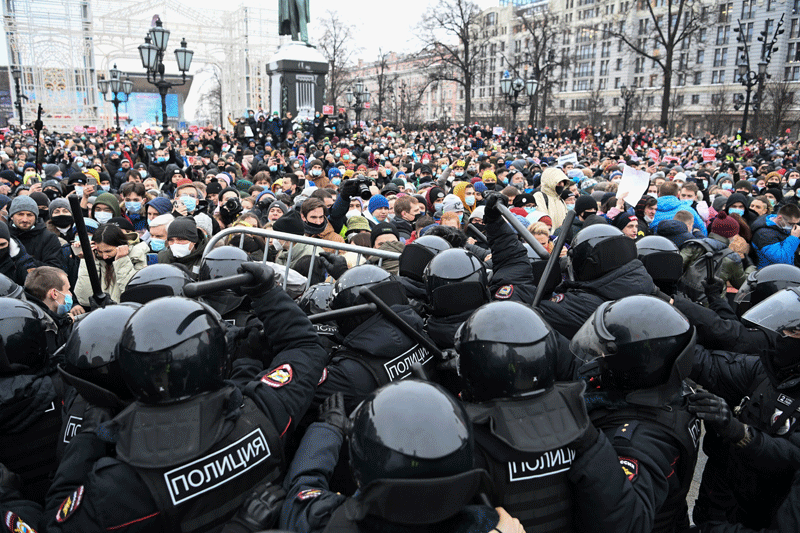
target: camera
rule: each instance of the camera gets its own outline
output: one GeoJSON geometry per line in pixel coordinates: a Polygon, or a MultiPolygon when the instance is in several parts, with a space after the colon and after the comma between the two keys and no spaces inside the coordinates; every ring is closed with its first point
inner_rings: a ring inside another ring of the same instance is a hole
{"type": "Polygon", "coordinates": [[[226,225],[232,223],[243,210],[241,202],[238,198],[233,197],[227,199],[220,207],[220,214],[223,221],[226,225]]]}
{"type": "Polygon", "coordinates": [[[372,195],[370,188],[371,183],[370,179],[362,175],[357,178],[356,182],[358,186],[358,193],[362,200],[369,200],[372,195]]]}

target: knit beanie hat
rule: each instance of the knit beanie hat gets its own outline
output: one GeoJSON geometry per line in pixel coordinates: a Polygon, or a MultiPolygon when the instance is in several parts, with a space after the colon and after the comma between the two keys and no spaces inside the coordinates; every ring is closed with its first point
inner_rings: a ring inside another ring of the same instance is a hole
{"type": "Polygon", "coordinates": [[[388,209],[389,205],[387,198],[380,194],[378,194],[371,197],[368,205],[368,209],[371,214],[377,209],[384,207],[388,209]]]}
{"type": "Polygon", "coordinates": [[[15,214],[19,212],[30,212],[38,217],[39,213],[39,209],[37,203],[29,196],[18,196],[12,200],[8,210],[8,215],[10,219],[15,214]]]}
{"type": "Polygon", "coordinates": [[[105,205],[110,208],[115,216],[120,216],[121,214],[119,203],[116,197],[112,194],[104,192],[98,196],[93,205],[93,210],[97,205],[101,204],[105,205]]]}
{"type": "Polygon", "coordinates": [[[583,213],[588,210],[597,210],[598,206],[597,201],[592,197],[588,195],[584,195],[577,198],[575,203],[574,212],[579,216],[583,216],[583,213]]]}
{"type": "Polygon", "coordinates": [[[290,210],[274,222],[272,227],[276,231],[297,235],[304,235],[304,226],[299,212],[295,210],[290,210]]]}
{"type": "Polygon", "coordinates": [[[622,212],[617,215],[613,220],[613,225],[621,230],[625,228],[632,220],[638,222],[638,218],[634,215],[630,215],[630,214],[626,212],[622,212]]]}
{"type": "Polygon", "coordinates": [[[488,189],[485,184],[481,181],[478,181],[474,183],[474,188],[475,192],[479,193],[484,194],[488,189]]]}
{"type": "Polygon", "coordinates": [[[172,205],[169,199],[162,197],[158,197],[149,201],[146,205],[154,208],[160,215],[172,212],[172,205]]]}
{"type": "Polygon", "coordinates": [[[50,202],[49,208],[51,213],[59,208],[66,208],[71,214],[71,208],[69,203],[67,199],[63,198],[56,198],[50,202]]]}
{"type": "Polygon", "coordinates": [[[739,224],[734,218],[729,216],[724,211],[719,213],[712,223],[710,228],[710,232],[729,239],[738,234],[740,229],[739,224]]]}
{"type": "Polygon", "coordinates": [[[199,241],[196,222],[192,217],[179,217],[169,224],[167,235],[168,239],[172,238],[183,239],[196,243],[199,241]]]}
{"type": "Polygon", "coordinates": [[[387,222],[383,222],[375,226],[375,227],[371,232],[371,245],[374,247],[376,241],[379,236],[389,234],[393,234],[399,241],[399,236],[398,232],[396,228],[393,224],[387,222]]]}

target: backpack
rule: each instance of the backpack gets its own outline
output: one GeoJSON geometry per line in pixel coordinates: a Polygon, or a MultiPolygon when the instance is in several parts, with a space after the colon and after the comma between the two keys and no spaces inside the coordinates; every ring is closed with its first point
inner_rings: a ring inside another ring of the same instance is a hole
{"type": "Polygon", "coordinates": [[[701,256],[685,267],[683,274],[677,283],[677,290],[695,302],[706,304],[707,300],[702,282],[719,277],[719,273],[722,267],[724,258],[732,254],[738,256],[734,251],[727,247],[717,250],[712,247],[709,243],[702,239],[689,239],[679,246],[681,252],[690,247],[697,246],[701,247],[701,256]]]}

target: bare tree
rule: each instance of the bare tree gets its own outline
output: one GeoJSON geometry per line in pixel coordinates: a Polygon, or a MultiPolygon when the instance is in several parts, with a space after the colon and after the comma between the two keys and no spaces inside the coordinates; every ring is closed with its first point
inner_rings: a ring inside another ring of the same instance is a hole
{"type": "Polygon", "coordinates": [[[671,137],[676,134],[676,127],[682,116],[681,112],[684,106],[683,95],[673,95],[670,99],[670,108],[668,134],[671,137]]]}
{"type": "Polygon", "coordinates": [[[701,0],[662,0],[657,2],[646,0],[635,0],[635,12],[644,11],[644,18],[633,19],[632,24],[627,20],[631,13],[620,13],[605,21],[598,29],[605,37],[610,36],[618,39],[643,60],[651,60],[661,71],[663,82],[661,98],[660,126],[666,130],[669,122],[669,111],[676,54],[680,45],[694,36],[702,27],[708,27],[709,5],[701,0]]]}
{"type": "Polygon", "coordinates": [[[389,73],[389,66],[388,62],[389,54],[379,49],[379,57],[377,71],[377,113],[377,118],[381,121],[384,117],[384,104],[392,92],[392,86],[394,79],[389,73]]]}
{"type": "Polygon", "coordinates": [[[356,51],[352,46],[352,36],[355,32],[354,26],[339,18],[338,12],[327,10],[321,21],[323,32],[318,45],[329,64],[327,78],[328,84],[327,99],[333,106],[335,110],[338,106],[337,102],[343,95],[348,78],[347,66],[351,61],[356,51]]]}
{"type": "Polygon", "coordinates": [[[590,90],[585,102],[587,126],[598,127],[606,111],[606,106],[602,95],[604,91],[599,89],[599,83],[590,90]]]}
{"type": "Polygon", "coordinates": [[[793,128],[800,120],[800,114],[797,109],[793,84],[785,80],[768,82],[764,87],[764,94],[760,115],[763,119],[763,125],[760,129],[760,135],[765,137],[778,136],[786,128],[793,128]]]}
{"type": "Polygon", "coordinates": [[[725,85],[719,85],[717,90],[711,94],[711,112],[709,118],[708,126],[711,133],[718,136],[726,134],[731,120],[727,116],[731,107],[730,96],[725,85]]]}
{"type": "Polygon", "coordinates": [[[223,125],[222,93],[221,74],[221,70],[217,65],[210,64],[197,73],[205,72],[210,74],[209,78],[202,83],[200,95],[198,101],[198,119],[205,121],[210,124],[223,125]]]}
{"type": "Polygon", "coordinates": [[[469,0],[439,0],[434,4],[429,6],[420,23],[418,33],[422,42],[426,66],[432,68],[431,81],[452,81],[458,83],[464,90],[464,122],[469,123],[471,119],[472,95],[472,88],[478,68],[479,54],[488,39],[481,32],[480,22],[481,10],[479,6],[469,0]]]}

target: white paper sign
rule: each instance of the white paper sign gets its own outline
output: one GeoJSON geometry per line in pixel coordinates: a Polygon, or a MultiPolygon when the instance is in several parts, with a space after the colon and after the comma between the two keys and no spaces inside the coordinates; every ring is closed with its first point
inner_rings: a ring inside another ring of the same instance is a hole
{"type": "Polygon", "coordinates": [[[648,189],[650,182],[650,174],[645,171],[638,170],[626,165],[623,171],[622,179],[621,180],[615,197],[620,198],[626,191],[625,202],[632,206],[636,205],[648,189]]]}
{"type": "Polygon", "coordinates": [[[557,166],[562,166],[566,163],[572,163],[577,166],[578,160],[576,153],[572,153],[566,155],[560,156],[557,161],[557,166]]]}

